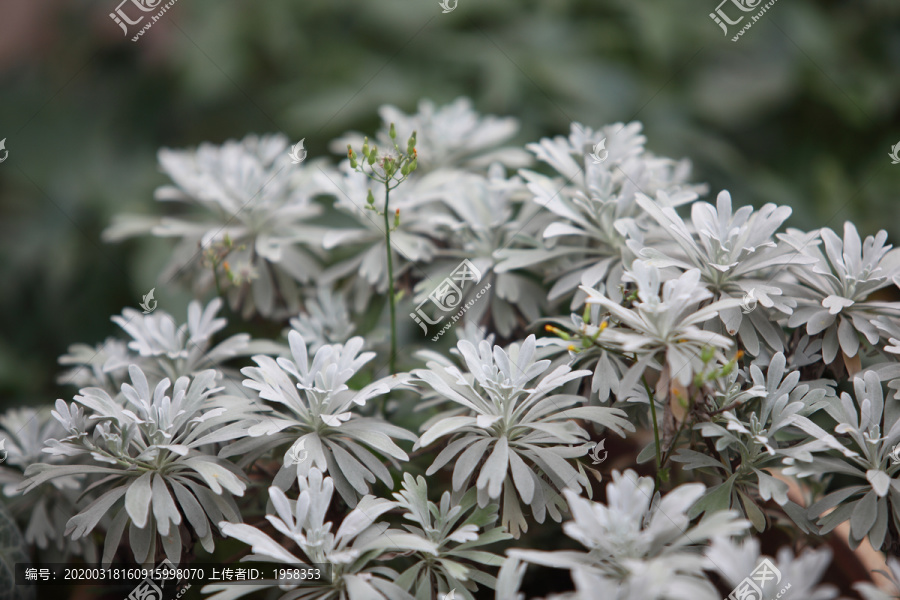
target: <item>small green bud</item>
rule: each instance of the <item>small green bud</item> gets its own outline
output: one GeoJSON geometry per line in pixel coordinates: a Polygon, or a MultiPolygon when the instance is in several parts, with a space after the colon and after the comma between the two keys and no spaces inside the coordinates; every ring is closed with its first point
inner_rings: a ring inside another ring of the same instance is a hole
{"type": "Polygon", "coordinates": [[[400,223],[400,210],[399,208],[395,210],[394,227],[395,228],[399,227],[400,223]]]}
{"type": "Polygon", "coordinates": [[[410,172],[414,171],[417,167],[417,158],[414,157],[412,161],[409,164],[409,170],[410,172]]]}
{"type": "Polygon", "coordinates": [[[590,322],[591,312],[591,307],[588,303],[587,305],[586,303],[583,315],[583,320],[586,324],[590,322]]]}
{"type": "Polygon", "coordinates": [[[390,128],[389,135],[392,140],[396,139],[396,131],[394,123],[391,123],[390,128]]]}
{"type": "Polygon", "coordinates": [[[362,153],[364,156],[368,156],[369,152],[369,148],[368,139],[366,136],[364,139],[364,143],[362,149],[362,153]]]}
{"type": "Polygon", "coordinates": [[[374,204],[375,200],[372,192],[370,188],[368,191],[367,198],[367,202],[370,206],[374,206],[374,204]]]}
{"type": "Polygon", "coordinates": [[[414,130],[408,141],[407,150],[407,154],[413,154],[415,149],[416,141],[416,133],[414,130]]]}
{"type": "Polygon", "coordinates": [[[377,146],[373,146],[371,149],[369,154],[367,158],[368,158],[368,163],[369,165],[373,165],[376,159],[377,155],[377,146]]]}
{"type": "Polygon", "coordinates": [[[714,351],[712,347],[707,346],[703,348],[703,349],[700,355],[701,360],[705,364],[711,361],[714,356],[714,351]]]}
{"type": "Polygon", "coordinates": [[[409,162],[404,162],[401,167],[401,173],[404,177],[408,176],[409,172],[409,162]]]}
{"type": "Polygon", "coordinates": [[[356,158],[351,146],[348,144],[347,149],[348,147],[348,157],[352,168],[355,169],[357,168],[357,163],[356,158]]]}

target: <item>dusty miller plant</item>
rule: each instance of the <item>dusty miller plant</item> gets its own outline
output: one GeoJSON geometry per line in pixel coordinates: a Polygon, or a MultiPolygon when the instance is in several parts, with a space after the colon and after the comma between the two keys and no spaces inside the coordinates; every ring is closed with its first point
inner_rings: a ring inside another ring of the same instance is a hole
{"type": "MultiPolygon", "coordinates": [[[[228,561],[219,540],[230,537],[244,556],[288,564],[332,563],[333,579],[299,587],[277,580],[250,586],[209,585],[203,592],[224,600],[258,592],[287,599],[370,600],[465,598],[525,599],[529,580],[561,572],[548,599],[715,599],[727,596],[762,560],[760,540],[777,528],[795,544],[772,557],[794,596],[831,600],[838,591],[819,582],[831,558],[825,543],[862,543],[895,554],[900,548],[900,291],[900,254],[880,232],[787,229],[792,210],[769,203],[755,210],[723,190],[708,202],[706,186],[691,181],[689,161],[655,155],[640,123],[572,126],[569,134],[521,144],[515,118],[479,115],[467,99],[441,106],[424,99],[414,113],[382,106],[383,125],[372,135],[349,133],[331,145],[344,159],[315,158],[293,165],[281,133],[159,153],[160,168],[172,181],[155,193],[159,208],[178,201],[187,212],[118,217],[103,236],[111,242],[143,234],[177,240],[158,286],[188,281],[195,297],[182,324],[168,305],[149,315],[127,306],[113,320],[128,336],[69,346],[60,383],[80,389],[73,402],[9,412],[1,420],[8,455],[0,470],[4,501],[33,553],[122,562],[191,561],[204,551],[228,561]],[[460,319],[441,319],[456,330],[442,337],[403,317],[427,298],[470,307],[460,319]],[[455,291],[445,280],[463,259],[477,268],[481,285],[455,291]]],[[[862,581],[855,587],[869,600],[887,598],[888,592],[862,581]]],[[[897,584],[900,568],[892,559],[885,576],[897,584]]]]}

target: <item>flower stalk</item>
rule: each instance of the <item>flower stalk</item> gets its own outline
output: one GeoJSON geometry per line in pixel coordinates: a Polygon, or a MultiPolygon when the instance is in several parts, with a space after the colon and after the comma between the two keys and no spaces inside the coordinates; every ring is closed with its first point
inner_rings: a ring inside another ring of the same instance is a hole
{"type": "MultiPolygon", "coordinates": [[[[389,291],[390,326],[391,330],[390,365],[391,374],[396,374],[396,340],[397,336],[396,325],[396,297],[394,285],[393,265],[391,243],[391,228],[389,222],[389,197],[390,189],[389,185],[385,182],[385,209],[383,213],[384,218],[386,245],[386,256],[388,273],[389,291]]],[[[398,210],[396,220],[399,225],[399,212],[398,210]]]]}
{"type": "Polygon", "coordinates": [[[396,310],[397,293],[395,287],[391,241],[391,232],[400,227],[400,210],[396,209],[393,214],[393,225],[390,219],[390,192],[398,187],[417,168],[416,131],[408,139],[405,151],[400,149],[396,141],[396,128],[391,123],[390,138],[393,144],[393,151],[379,154],[377,145],[370,146],[366,137],[361,149],[362,161],[350,145],[348,145],[348,157],[351,168],[365,175],[371,180],[384,186],[385,196],[383,211],[377,208],[372,190],[368,191],[366,208],[383,217],[385,237],[391,338],[390,355],[389,361],[391,374],[396,374],[397,337],[396,310]]]}

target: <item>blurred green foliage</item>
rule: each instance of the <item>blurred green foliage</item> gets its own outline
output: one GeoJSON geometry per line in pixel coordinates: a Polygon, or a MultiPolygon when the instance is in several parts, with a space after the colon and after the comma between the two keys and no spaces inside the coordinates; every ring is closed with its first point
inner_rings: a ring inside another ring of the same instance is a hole
{"type": "Polygon", "coordinates": [[[155,150],[242,137],[249,132],[283,131],[296,140],[304,137],[312,158],[327,153],[328,141],[347,130],[374,131],[378,106],[389,102],[411,112],[423,96],[441,103],[470,95],[481,112],[516,116],[522,123],[520,143],[567,132],[571,120],[595,126],[614,121],[642,120],[654,152],[695,161],[695,180],[731,190],[738,204],[774,202],[796,208],[789,224],[800,228],[833,227],[850,218],[864,235],[886,227],[894,240],[900,235],[900,166],[892,166],[887,153],[900,138],[900,7],[896,0],[778,2],[735,44],[709,18],[717,0],[544,0],[460,0],[456,11],[443,15],[436,0],[233,1],[181,0],[135,44],[108,17],[117,2],[68,3],[57,1],[5,4],[0,9],[0,136],[7,138],[8,159],[0,168],[0,404],[49,403],[62,393],[55,384],[56,358],[73,342],[97,343],[117,330],[109,319],[156,285],[158,301],[174,314],[182,314],[189,297],[156,278],[166,257],[163,240],[145,240],[109,247],[98,236],[116,212],[157,213],[152,191],[165,180],[155,168],[155,150]]]}

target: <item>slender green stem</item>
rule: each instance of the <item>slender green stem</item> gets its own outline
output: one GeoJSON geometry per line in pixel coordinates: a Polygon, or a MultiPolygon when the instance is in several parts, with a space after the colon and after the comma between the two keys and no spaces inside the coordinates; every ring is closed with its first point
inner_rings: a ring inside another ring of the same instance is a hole
{"type": "MultiPolygon", "coordinates": [[[[655,402],[655,396],[644,375],[642,375],[641,380],[648,395],[649,400],[653,425],[655,444],[655,450],[657,470],[659,471],[664,464],[661,452],[661,447],[655,402]]],[[[637,362],[637,356],[630,357],[627,355],[610,348],[607,348],[594,339],[588,337],[594,346],[598,347],[604,350],[610,351],[633,360],[637,362]]],[[[657,478],[657,487],[658,485],[658,476],[657,478]]]]}
{"type": "Polygon", "coordinates": [[[219,279],[219,276],[217,271],[218,263],[213,263],[212,269],[214,277],[214,282],[218,297],[222,299],[225,306],[227,306],[227,302],[225,301],[219,279]]]}
{"type": "Polygon", "coordinates": [[[632,356],[623,352],[610,347],[605,346],[599,342],[595,339],[588,337],[582,336],[582,339],[587,339],[591,341],[592,345],[600,349],[625,358],[632,359],[634,358],[632,356]]]}
{"type": "Polygon", "coordinates": [[[642,375],[641,379],[649,398],[652,418],[656,450],[656,461],[657,469],[660,469],[662,464],[661,455],[661,448],[655,403],[655,397],[644,375],[642,375]]]}
{"type": "Polygon", "coordinates": [[[396,325],[396,302],[394,284],[391,241],[390,235],[391,231],[389,200],[390,187],[387,181],[385,183],[385,198],[384,217],[388,275],[388,289],[390,309],[391,337],[390,362],[390,370],[392,375],[396,373],[396,340],[397,336],[396,325]]]}
{"type": "Polygon", "coordinates": [[[667,463],[673,450],[674,450],[679,438],[681,434],[685,429],[689,421],[686,417],[681,423],[675,433],[669,446],[665,452],[662,458],[662,466],[664,467],[667,463]]]}

